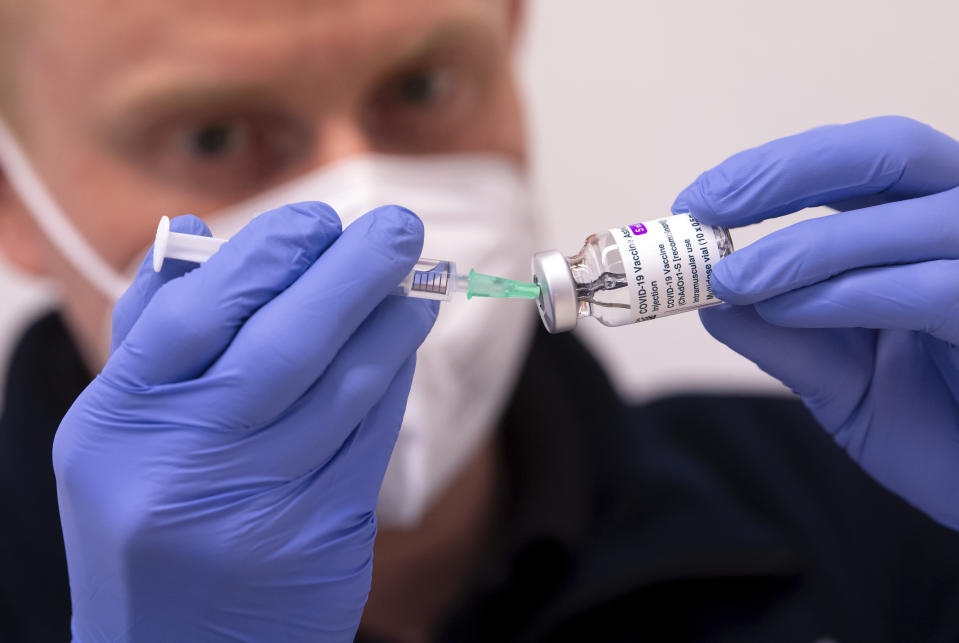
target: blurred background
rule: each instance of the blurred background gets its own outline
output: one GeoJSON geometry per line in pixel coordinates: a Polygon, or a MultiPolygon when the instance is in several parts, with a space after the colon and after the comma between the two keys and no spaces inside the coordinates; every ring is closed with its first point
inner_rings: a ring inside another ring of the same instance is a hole
{"type": "MultiPolygon", "coordinates": [[[[741,149],[822,124],[845,122],[882,114],[906,114],[959,138],[959,85],[953,76],[959,57],[959,4],[953,0],[917,0],[907,6],[890,0],[811,0],[791,4],[753,0],[641,2],[636,0],[532,0],[528,3],[527,28],[518,64],[527,97],[540,206],[547,222],[541,246],[573,253],[590,232],[667,215],[674,196],[701,172],[741,149]]],[[[761,391],[788,394],[788,390],[706,335],[694,313],[610,330],[589,319],[577,331],[608,367],[620,392],[638,401],[682,391],[761,391]]],[[[43,285],[27,280],[1,264],[0,275],[0,363],[5,364],[12,344],[23,324],[50,302],[43,285]]],[[[826,212],[810,211],[732,232],[738,248],[803,216],[820,216],[826,212]]]]}

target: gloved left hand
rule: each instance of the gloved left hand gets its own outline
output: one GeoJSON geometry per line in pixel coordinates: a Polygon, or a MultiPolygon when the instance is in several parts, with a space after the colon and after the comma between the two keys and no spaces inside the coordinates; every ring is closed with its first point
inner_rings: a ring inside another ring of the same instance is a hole
{"type": "Polygon", "coordinates": [[[959,530],[959,252],[959,143],[927,126],[905,118],[884,117],[841,126],[823,127],[738,154],[701,176],[677,198],[673,212],[689,211],[703,223],[722,226],[740,226],[817,205],[831,205],[842,212],[789,226],[735,252],[717,263],[711,278],[715,293],[728,304],[700,311],[708,332],[796,391],[821,424],[852,457],[879,482],[942,524],[959,530]]]}
{"type": "MultiPolygon", "coordinates": [[[[117,305],[114,317],[114,350],[104,370],[77,399],[60,425],[54,443],[54,461],[73,603],[72,631],[76,641],[156,640],[349,641],[355,635],[370,586],[377,496],[402,418],[412,378],[415,351],[431,327],[437,310],[432,303],[387,295],[411,269],[422,248],[423,224],[408,211],[390,205],[364,215],[341,233],[337,214],[320,202],[286,206],[255,218],[201,267],[170,261],[155,275],[148,255],[136,280],[117,305]]],[[[176,231],[208,232],[197,218],[175,218],[176,231]]]]}

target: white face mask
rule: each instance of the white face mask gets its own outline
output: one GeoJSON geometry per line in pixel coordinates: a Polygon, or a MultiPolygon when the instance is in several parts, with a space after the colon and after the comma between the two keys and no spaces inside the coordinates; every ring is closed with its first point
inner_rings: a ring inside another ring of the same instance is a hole
{"type": "MultiPolygon", "coordinates": [[[[208,223],[216,236],[231,236],[256,214],[287,203],[309,200],[325,201],[337,210],[345,226],[376,206],[394,203],[408,207],[423,219],[425,229],[424,256],[455,261],[461,272],[475,266],[481,272],[525,280],[529,278],[529,259],[534,249],[528,185],[524,174],[514,162],[488,155],[448,155],[429,157],[365,156],[350,158],[318,170],[211,217],[208,223]]],[[[525,301],[466,299],[461,297],[443,304],[434,329],[418,352],[416,370],[404,420],[383,485],[377,511],[382,524],[408,527],[416,524],[435,499],[477,452],[493,429],[512,389],[535,325],[535,311],[525,301]]]]}
{"type": "MultiPolygon", "coordinates": [[[[205,218],[215,236],[230,237],[257,214],[293,202],[317,200],[329,203],[340,214],[344,227],[369,210],[393,202],[415,211],[425,224],[424,256],[455,261],[459,267],[516,279],[528,279],[533,233],[528,186],[522,170],[510,160],[488,155],[447,155],[428,157],[359,156],[324,167],[205,218]]],[[[377,513],[383,524],[408,527],[416,524],[435,499],[467,464],[491,433],[512,389],[533,331],[535,316],[528,302],[461,298],[443,304],[435,327],[420,350],[406,414],[382,488],[377,513]]],[[[131,281],[139,262],[123,275],[114,269],[86,242],[43,186],[5,126],[0,121],[0,161],[8,181],[34,217],[44,234],[89,282],[115,301],[131,281]]]]}

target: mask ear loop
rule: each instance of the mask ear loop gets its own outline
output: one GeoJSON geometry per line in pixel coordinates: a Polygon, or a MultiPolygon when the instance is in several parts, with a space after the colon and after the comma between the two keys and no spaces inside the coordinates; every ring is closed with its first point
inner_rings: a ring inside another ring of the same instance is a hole
{"type": "Polygon", "coordinates": [[[0,119],[0,162],[8,182],[45,235],[65,258],[76,268],[87,281],[112,301],[118,300],[129,284],[114,268],[109,265],[87,241],[72,222],[64,213],[35,173],[22,150],[4,122],[0,119]]]}

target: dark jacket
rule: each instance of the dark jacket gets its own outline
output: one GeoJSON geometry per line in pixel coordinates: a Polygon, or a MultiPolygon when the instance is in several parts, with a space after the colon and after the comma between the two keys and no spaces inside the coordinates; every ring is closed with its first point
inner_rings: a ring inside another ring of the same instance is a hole
{"type": "MultiPolygon", "coordinates": [[[[939,526],[873,482],[836,447],[797,401],[771,398],[681,397],[631,409],[617,398],[603,372],[572,336],[537,336],[513,398],[502,420],[502,509],[493,541],[463,602],[450,615],[440,638],[444,641],[897,641],[959,641],[959,534],[939,526]]],[[[51,315],[31,327],[19,345],[11,365],[0,431],[0,641],[65,641],[69,636],[69,595],[50,456],[52,439],[59,420],[90,378],[57,316],[51,315]]]]}

